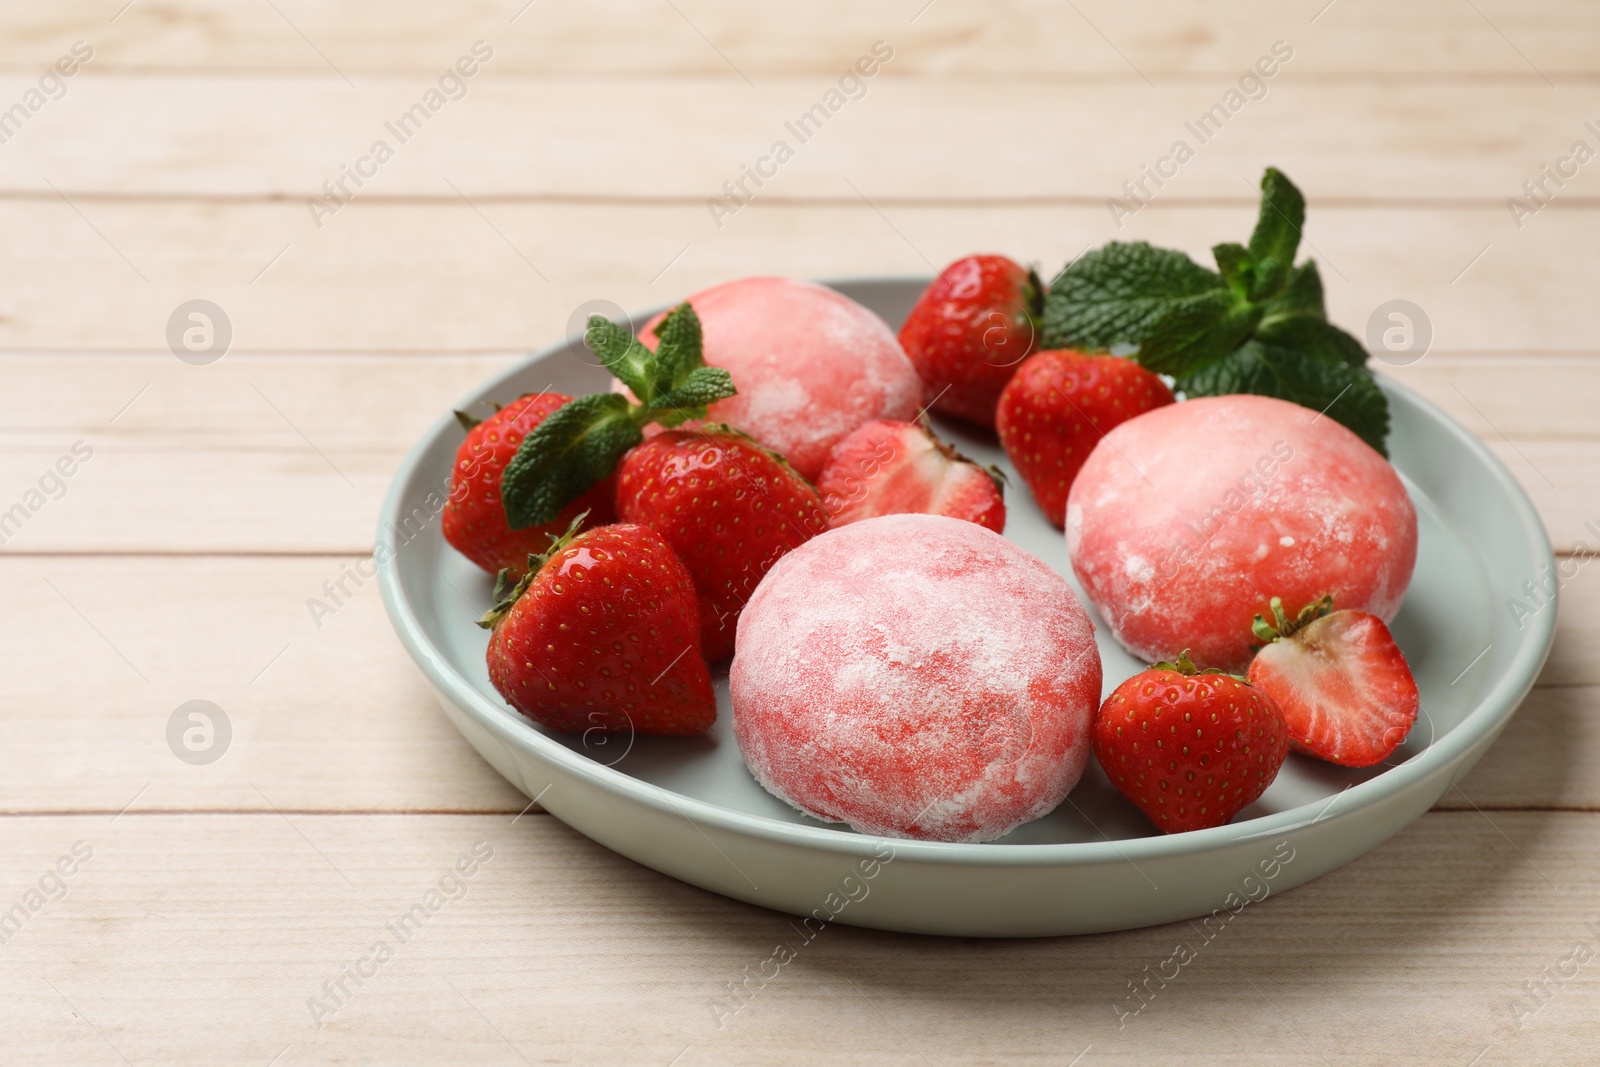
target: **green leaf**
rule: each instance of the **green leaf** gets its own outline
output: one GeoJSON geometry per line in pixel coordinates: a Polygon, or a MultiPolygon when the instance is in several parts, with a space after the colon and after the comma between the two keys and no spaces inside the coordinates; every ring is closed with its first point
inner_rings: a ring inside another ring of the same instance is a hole
{"type": "Polygon", "coordinates": [[[697,314],[689,303],[682,303],[675,308],[655,327],[654,332],[659,341],[656,352],[657,376],[660,391],[665,392],[679,386],[695,369],[704,367],[702,328],[697,314]]]}
{"type": "Polygon", "coordinates": [[[729,371],[719,367],[702,366],[690,371],[681,384],[659,397],[654,407],[657,423],[669,427],[691,419],[706,418],[708,404],[735,395],[736,391],[729,371]]]}
{"type": "Polygon", "coordinates": [[[649,404],[658,390],[656,380],[656,356],[639,343],[629,330],[598,315],[589,318],[584,341],[605,367],[629,389],[643,403],[649,404]]]}
{"type": "Polygon", "coordinates": [[[1247,249],[1236,243],[1225,243],[1213,246],[1212,253],[1222,277],[1230,289],[1242,298],[1248,296],[1254,286],[1256,270],[1255,261],[1247,249]]]}
{"type": "Polygon", "coordinates": [[[510,528],[517,529],[554,520],[568,503],[611,474],[624,453],[644,439],[627,397],[616,393],[602,393],[576,398],[546,417],[524,441],[502,476],[501,492],[510,528]]]}
{"type": "Polygon", "coordinates": [[[1197,264],[1182,252],[1155,248],[1144,242],[1114,242],[1079,258],[1057,277],[1046,294],[1042,322],[1042,348],[1071,347],[1106,348],[1119,343],[1138,343],[1154,325],[1173,310],[1175,303],[1227,289],[1220,275],[1197,264]]]}
{"type": "Polygon", "coordinates": [[[619,393],[600,393],[574,399],[546,417],[524,441],[502,475],[501,494],[510,527],[516,529],[553,521],[567,504],[613,473],[623,455],[643,440],[641,427],[653,422],[672,427],[688,419],[705,417],[708,404],[736,394],[728,371],[704,365],[702,328],[695,310],[686,302],[673,309],[654,329],[659,344],[655,353],[638,341],[628,329],[598,316],[590,317],[584,339],[600,360],[632,393],[638,403],[619,393]]]}
{"type": "Polygon", "coordinates": [[[1278,296],[1287,286],[1292,277],[1293,264],[1269,257],[1256,265],[1254,276],[1247,295],[1251,300],[1259,302],[1269,301],[1278,296]]]}
{"type": "Polygon", "coordinates": [[[1388,402],[1370,372],[1342,360],[1323,358],[1298,349],[1251,340],[1230,354],[1192,374],[1178,378],[1178,387],[1191,397],[1246,393],[1270,396],[1293,402],[1344,424],[1381,454],[1386,454],[1385,443],[1389,425],[1388,402]]]}
{"type": "Polygon", "coordinates": [[[1154,248],[1147,244],[1114,242],[1081,257],[1058,276],[1044,299],[1042,347],[1106,348],[1120,344],[1137,345],[1135,359],[1148,369],[1176,377],[1178,387],[1191,396],[1255,393],[1293,401],[1345,424],[1382,452],[1388,427],[1387,400],[1365,367],[1369,357],[1357,339],[1327,322],[1323,287],[1314,261],[1293,266],[1305,218],[1305,200],[1283,173],[1268,167],[1262,178],[1259,218],[1247,246],[1223,242],[1212,249],[1218,272],[1199,266],[1181,252],[1154,248]]]}
{"type": "Polygon", "coordinates": [[[1308,260],[1290,273],[1283,288],[1267,301],[1266,322],[1279,315],[1297,312],[1306,313],[1325,318],[1324,291],[1315,261],[1308,260]]]}
{"type": "Polygon", "coordinates": [[[1298,189],[1277,169],[1268,167],[1261,181],[1261,201],[1258,220],[1249,242],[1249,251],[1258,264],[1270,258],[1281,264],[1292,264],[1301,239],[1305,215],[1304,199],[1298,189]]]}
{"type": "Polygon", "coordinates": [[[1192,373],[1233,351],[1249,337],[1261,315],[1261,309],[1241,299],[1226,288],[1176,302],[1147,332],[1136,355],[1137,361],[1147,369],[1176,376],[1192,373]]]}
{"type": "Polygon", "coordinates": [[[1291,349],[1319,358],[1348,364],[1353,367],[1364,368],[1370,356],[1358,340],[1320,317],[1307,314],[1297,314],[1263,322],[1253,335],[1257,340],[1279,347],[1291,349]]]}

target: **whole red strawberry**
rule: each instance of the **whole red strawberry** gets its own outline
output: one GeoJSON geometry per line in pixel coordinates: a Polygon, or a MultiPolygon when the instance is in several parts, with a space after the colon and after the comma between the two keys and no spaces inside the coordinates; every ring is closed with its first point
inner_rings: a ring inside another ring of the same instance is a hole
{"type": "Polygon", "coordinates": [[[658,735],[691,735],[705,732],[716,718],[715,698],[700,643],[698,606],[689,572],[659,535],[646,527],[622,524],[596,528],[556,542],[547,555],[534,558],[529,572],[480,624],[493,629],[486,655],[492,684],[515,709],[542,726],[560,731],[627,731],[658,735]]]}
{"type": "Polygon", "coordinates": [[[834,527],[882,515],[916,513],[941,515],[968,520],[1002,534],[1006,515],[999,473],[981,467],[939,439],[925,424],[880,419],[857,428],[834,446],[817,485],[834,527]]]}
{"type": "Polygon", "coordinates": [[[1272,696],[1284,713],[1293,749],[1336,764],[1359,767],[1370,766],[1387,758],[1405,739],[1419,715],[1419,689],[1405,659],[1384,622],[1370,613],[1351,610],[1332,611],[1332,598],[1328,596],[1304,609],[1293,622],[1287,618],[1278,597],[1271,599],[1275,625],[1257,615],[1255,632],[1267,644],[1257,653],[1248,670],[1249,683],[1272,696]]]}
{"type": "Polygon", "coordinates": [[[1143,811],[1163,833],[1174,833],[1223,825],[1266,791],[1286,759],[1289,741],[1282,713],[1270,696],[1233,676],[1212,671],[1198,672],[1185,654],[1174,664],[1157,664],[1122,683],[1103,703],[1092,726],[1095,755],[1114,787],[1143,811]]]}
{"type": "Polygon", "coordinates": [[[457,414],[469,431],[457,452],[450,489],[441,517],[444,539],[474,563],[493,575],[506,568],[515,576],[523,574],[529,554],[540,553],[582,512],[588,511],[593,525],[612,521],[614,484],[607,479],[562,508],[552,520],[512,531],[508,524],[501,494],[502,474],[526,438],[547,416],[573,399],[561,393],[528,394],[510,403],[488,419],[475,423],[468,417],[457,414]]]}
{"type": "Polygon", "coordinates": [[[651,527],[676,551],[692,577],[699,597],[702,644],[709,663],[733,654],[737,617],[764,575],[779,558],[827,527],[827,515],[817,491],[781,458],[746,435],[725,426],[709,425],[696,428],[666,430],[627,452],[618,471],[617,504],[623,520],[651,527]]]}
{"type": "Polygon", "coordinates": [[[1003,388],[1035,345],[1037,319],[1041,311],[1042,287],[1035,273],[1001,255],[977,255],[963,258],[948,266],[924,292],[901,327],[900,342],[925,385],[925,396],[934,410],[955,415],[991,429],[995,424],[995,407],[1003,388]]]}
{"type": "Polygon", "coordinates": [[[1158,376],[1125,357],[1086,354],[1071,350],[1048,350],[1036,353],[1021,366],[1002,392],[997,409],[996,425],[1001,444],[1047,518],[1058,527],[1063,526],[1068,492],[1079,470],[1101,438],[1116,425],[1152,409],[1175,402],[1174,394],[1158,376]]]}

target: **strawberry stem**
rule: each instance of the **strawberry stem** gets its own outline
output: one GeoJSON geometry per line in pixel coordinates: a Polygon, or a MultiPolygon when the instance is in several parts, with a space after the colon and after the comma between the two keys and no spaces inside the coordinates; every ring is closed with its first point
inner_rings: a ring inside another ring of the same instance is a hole
{"type": "Polygon", "coordinates": [[[1254,635],[1268,645],[1275,641],[1288,638],[1314,621],[1328,614],[1332,610],[1333,600],[1331,593],[1323,596],[1302,608],[1294,620],[1290,620],[1284,612],[1281,598],[1275,596],[1270,599],[1270,606],[1274,619],[1272,624],[1260,615],[1255,616],[1252,626],[1254,635]]]}
{"type": "Polygon", "coordinates": [[[1243,676],[1231,674],[1218,668],[1200,668],[1195,665],[1189,655],[1190,650],[1186,649],[1176,657],[1176,662],[1163,661],[1150,665],[1149,670],[1167,670],[1191,677],[1207,675],[1225,675],[1243,683],[1248,680],[1243,676]]]}

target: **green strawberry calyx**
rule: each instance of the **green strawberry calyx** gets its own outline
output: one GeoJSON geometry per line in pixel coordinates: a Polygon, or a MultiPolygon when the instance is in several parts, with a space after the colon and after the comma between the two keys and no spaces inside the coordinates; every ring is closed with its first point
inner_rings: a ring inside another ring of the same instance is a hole
{"type": "Polygon", "coordinates": [[[578,535],[589,513],[586,509],[574,518],[561,535],[550,535],[551,543],[546,552],[530,554],[527,561],[527,568],[520,578],[513,579],[511,568],[502,568],[497,574],[493,592],[494,606],[483,614],[477,624],[484,629],[493,629],[527,590],[540,570],[549,560],[570,545],[578,535]]]}
{"type": "Polygon", "coordinates": [[[643,441],[643,428],[653,423],[668,427],[706,417],[709,404],[737,394],[728,371],[704,364],[701,323],[688,302],[678,305],[653,330],[659,342],[655,353],[642,344],[627,328],[596,315],[589,319],[584,341],[605,366],[633,394],[634,402],[622,393],[607,392],[578,397],[550,414],[526,437],[502,475],[501,494],[509,526],[514,530],[555,520],[565,506],[611,474],[624,454],[643,441]]]}
{"type": "Polygon", "coordinates": [[[1200,668],[1195,665],[1189,655],[1189,650],[1185,649],[1176,657],[1175,661],[1163,661],[1150,665],[1149,670],[1160,670],[1171,671],[1189,677],[1209,675],[1223,675],[1244,683],[1246,678],[1215,668],[1200,668]]]}
{"type": "Polygon", "coordinates": [[[1269,600],[1274,619],[1270,622],[1261,615],[1255,616],[1252,626],[1254,635],[1267,644],[1290,637],[1303,628],[1332,611],[1333,599],[1331,594],[1327,594],[1305,606],[1292,620],[1286,615],[1281,598],[1274,596],[1269,600]]]}

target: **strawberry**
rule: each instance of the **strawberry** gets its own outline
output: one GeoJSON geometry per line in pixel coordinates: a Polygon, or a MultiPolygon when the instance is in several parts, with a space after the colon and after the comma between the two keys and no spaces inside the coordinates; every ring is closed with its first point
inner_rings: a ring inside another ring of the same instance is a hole
{"type": "Polygon", "coordinates": [[[900,329],[900,342],[925,385],[925,396],[934,410],[954,415],[993,429],[996,403],[1007,382],[1034,346],[1037,320],[1042,308],[1043,287],[1034,272],[1001,255],[974,255],[950,264],[923,293],[900,329]]]}
{"type": "Polygon", "coordinates": [[[541,551],[582,512],[587,511],[595,524],[610,522],[613,516],[613,485],[609,482],[600,483],[556,513],[552,520],[515,530],[509,526],[501,496],[502,475],[525,439],[547,416],[573,399],[560,393],[525,394],[482,422],[456,412],[468,434],[457,452],[449,494],[442,512],[442,533],[448,542],[478,566],[494,575],[504,568],[517,577],[524,571],[529,555],[541,551]]]}
{"type": "Polygon", "coordinates": [[[1280,598],[1271,598],[1274,624],[1257,615],[1254,628],[1257,636],[1268,643],[1258,651],[1248,670],[1249,682],[1274,697],[1285,715],[1293,749],[1342,766],[1366,767],[1386,759],[1404,740],[1418,717],[1419,690],[1407,663],[1384,622],[1376,615],[1354,610],[1332,611],[1332,597],[1326,596],[1306,608],[1292,621],[1285,616],[1280,598]]]}
{"type": "Polygon", "coordinates": [[[695,735],[709,729],[716,716],[715,698],[700,641],[698,604],[689,573],[664,540],[649,528],[625,524],[602,526],[573,536],[577,522],[542,555],[530,558],[526,574],[479,623],[492,631],[486,656],[492,684],[513,707],[539,725],[559,731],[627,731],[657,735],[695,735]]]}
{"type": "Polygon", "coordinates": [[[1002,534],[1005,522],[1001,475],[993,468],[982,468],[939,439],[925,423],[879,420],[862,425],[835,445],[817,484],[834,527],[882,515],[913,513],[933,514],[968,520],[1002,534]]]}
{"type": "Polygon", "coordinates": [[[1175,664],[1160,663],[1123,682],[1103,703],[1092,724],[1094,754],[1115,788],[1143,811],[1164,834],[1221,826],[1262,795],[1275,778],[1287,755],[1289,741],[1283,715],[1271,696],[1233,676],[1215,671],[1197,671],[1185,652],[1175,664]]]}
{"type": "Polygon", "coordinates": [[[732,654],[737,615],[768,568],[784,553],[826,528],[826,513],[814,488],[780,457],[743,434],[721,425],[701,425],[710,404],[737,394],[728,371],[704,364],[700,320],[688,303],[679,305],[653,328],[658,345],[653,352],[624,327],[592,316],[585,342],[627,390],[581,396],[552,413],[524,442],[502,479],[502,495],[511,527],[550,522],[572,501],[617,472],[618,512],[626,521],[654,528],[682,559],[698,592],[704,653],[712,663],[732,654]],[[665,429],[645,442],[644,428],[653,424],[665,429]]]}
{"type": "Polygon", "coordinates": [[[1048,519],[1058,527],[1063,526],[1069,489],[1080,468],[1101,438],[1116,425],[1152,409],[1175,402],[1170,388],[1156,375],[1131,360],[1109,355],[1090,355],[1071,350],[1048,350],[1036,353],[1022,365],[1001,394],[995,422],[1002,445],[1048,519]]]}
{"type": "Polygon", "coordinates": [[[692,576],[699,598],[702,644],[708,661],[715,662],[733,654],[737,617],[765,573],[783,555],[827,527],[827,515],[817,491],[779,456],[739,431],[715,424],[689,429],[666,430],[626,453],[618,473],[617,506],[624,520],[654,528],[677,553],[692,576]]]}

